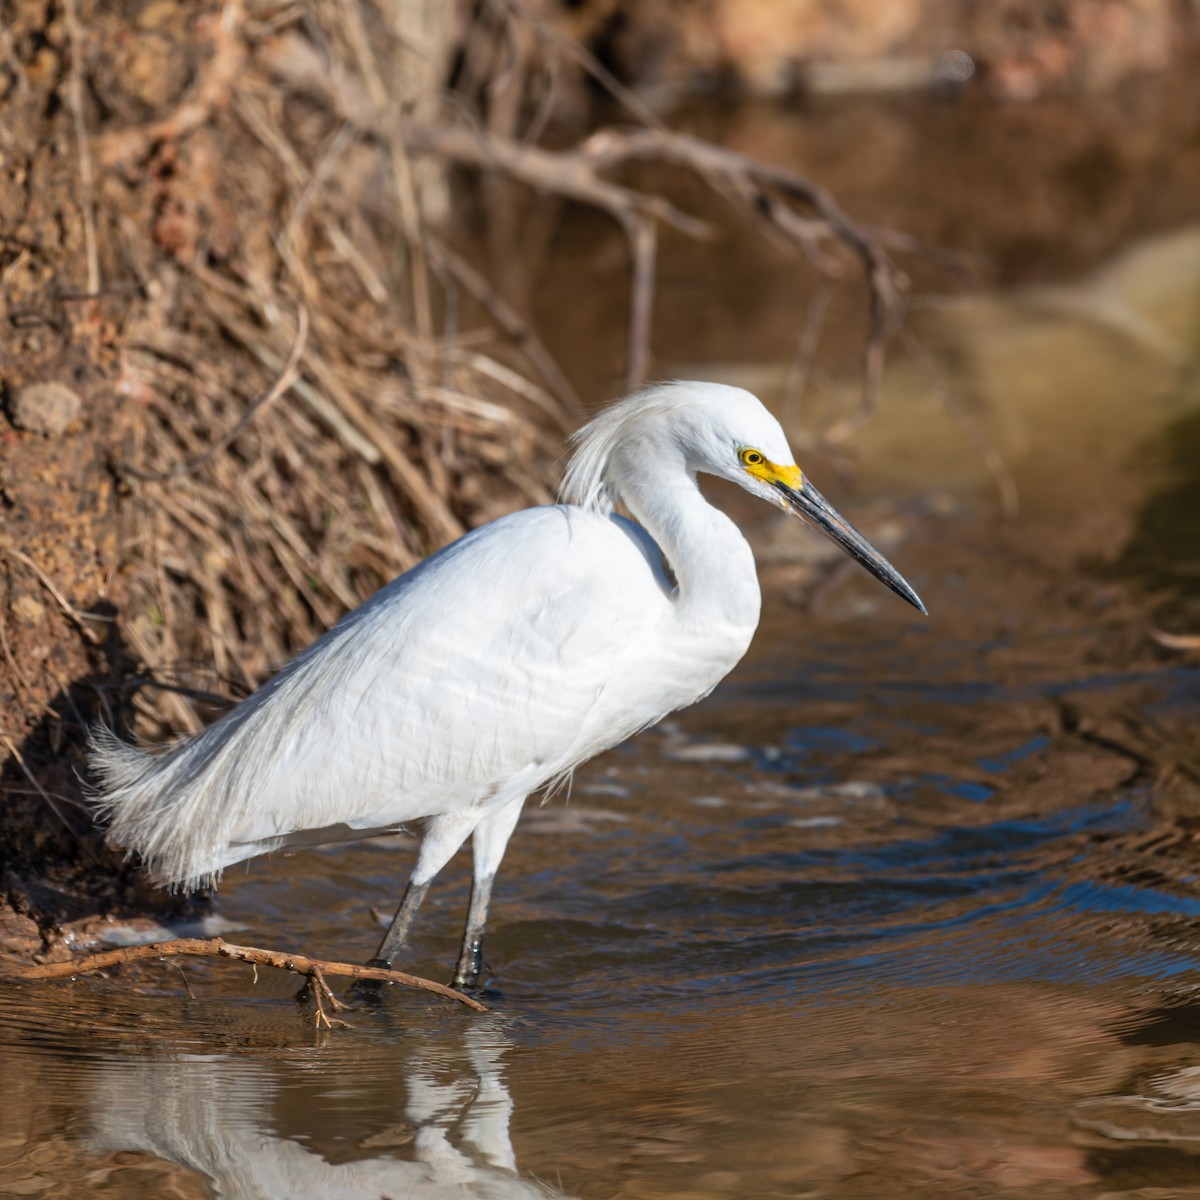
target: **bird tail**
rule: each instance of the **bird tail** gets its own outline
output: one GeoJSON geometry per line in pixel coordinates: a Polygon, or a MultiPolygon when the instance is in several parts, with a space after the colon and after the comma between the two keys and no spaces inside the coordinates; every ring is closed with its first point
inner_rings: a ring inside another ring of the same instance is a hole
{"type": "Polygon", "coordinates": [[[197,778],[197,767],[207,757],[204,732],[165,752],[152,754],[126,742],[101,723],[92,728],[89,739],[89,763],[97,784],[90,789],[89,799],[100,823],[107,827],[108,841],[143,859],[156,883],[183,892],[216,883],[226,862],[217,856],[224,847],[212,820],[191,820],[206,798],[197,778]]]}

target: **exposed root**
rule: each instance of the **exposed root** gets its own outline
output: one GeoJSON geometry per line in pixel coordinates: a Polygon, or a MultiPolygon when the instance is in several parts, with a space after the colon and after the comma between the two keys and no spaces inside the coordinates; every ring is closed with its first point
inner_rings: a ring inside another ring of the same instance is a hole
{"type": "Polygon", "coordinates": [[[400,971],[320,959],[292,953],[236,945],[215,937],[210,939],[177,939],[153,944],[121,948],[89,955],[71,962],[33,965],[9,965],[4,969],[7,977],[31,980],[59,979],[106,969],[129,962],[178,956],[218,957],[290,971],[308,979],[305,989],[317,1004],[317,1023],[331,1024],[322,1005],[328,1002],[338,1012],[347,1008],[332,995],[324,977],[331,976],[378,980],[427,991],[459,1002],[477,1012],[487,1012],[486,1007],[474,999],[448,986],[400,971]]]}
{"type": "Polygon", "coordinates": [[[182,102],[164,118],[147,125],[123,129],[106,135],[99,143],[101,161],[107,167],[122,165],[145,156],[156,143],[184,137],[210,121],[214,110],[225,105],[245,59],[245,45],[240,35],[245,15],[244,0],[226,0],[213,29],[213,52],[192,89],[182,102]]]}

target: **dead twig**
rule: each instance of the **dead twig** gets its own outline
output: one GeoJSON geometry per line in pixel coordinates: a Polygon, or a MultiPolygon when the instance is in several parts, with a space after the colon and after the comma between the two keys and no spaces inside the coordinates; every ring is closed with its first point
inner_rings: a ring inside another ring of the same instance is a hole
{"type": "Polygon", "coordinates": [[[59,590],[44,570],[32,558],[16,548],[0,542],[0,551],[22,563],[34,573],[68,618],[76,625],[87,640],[94,645],[99,644],[100,639],[86,623],[83,614],[76,610],[59,590]]]}
{"type": "Polygon", "coordinates": [[[175,968],[179,975],[189,1000],[195,1000],[196,996],[192,990],[185,973],[178,963],[171,964],[175,968]]]}
{"type": "Polygon", "coordinates": [[[477,1012],[487,1012],[486,1006],[450,987],[404,972],[320,959],[288,952],[236,945],[215,937],[210,939],[183,938],[145,945],[125,947],[86,956],[70,962],[11,966],[4,968],[8,977],[29,980],[59,979],[106,969],[134,961],[181,956],[217,957],[289,971],[320,982],[315,986],[327,988],[323,976],[335,976],[395,983],[430,992],[459,1002],[477,1012]]]}
{"type": "Polygon", "coordinates": [[[851,220],[826,189],[793,171],[691,137],[656,128],[633,130],[603,129],[570,151],[552,152],[476,129],[411,121],[403,124],[401,135],[411,150],[482,169],[498,170],[536,190],[566,197],[605,211],[621,226],[629,243],[632,262],[632,298],[626,374],[630,387],[644,379],[648,349],[649,318],[653,295],[655,225],[661,223],[691,237],[708,237],[710,227],[661,198],[609,180],[603,173],[635,161],[665,162],[693,171],[731,201],[768,222],[767,226],[799,246],[822,274],[834,280],[841,271],[820,244],[828,239],[847,247],[860,261],[869,295],[868,327],[863,356],[863,380],[858,407],[826,432],[823,441],[843,442],[867,422],[877,407],[886,344],[902,313],[907,281],[891,261],[879,232],[851,220]],[[790,205],[799,203],[815,214],[815,219],[803,219],[790,205]]]}
{"type": "Polygon", "coordinates": [[[652,128],[629,132],[607,129],[594,134],[574,153],[600,170],[639,160],[669,162],[701,174],[715,189],[751,212],[769,217],[774,227],[798,244],[826,277],[836,277],[837,268],[813,252],[823,238],[831,238],[848,248],[860,259],[869,293],[868,330],[863,361],[863,383],[858,408],[825,433],[824,441],[843,442],[869,420],[877,405],[886,341],[901,312],[906,281],[891,261],[877,232],[850,219],[825,188],[791,170],[692,137],[652,128]],[[817,222],[801,221],[789,206],[780,207],[774,194],[803,205],[816,214],[817,222]]]}
{"type": "MultiPolygon", "coordinates": [[[[619,223],[636,214],[651,217],[693,238],[707,238],[712,232],[709,224],[680,210],[660,196],[643,193],[608,180],[599,172],[610,164],[595,154],[592,146],[598,134],[573,151],[554,152],[467,127],[406,120],[399,131],[405,144],[413,153],[422,153],[476,168],[500,170],[537,191],[573,199],[611,214],[619,223]]],[[[625,134],[605,130],[614,139],[641,137],[638,133],[625,134]]],[[[654,139],[668,140],[670,136],[647,130],[654,139]]]]}
{"type": "Polygon", "coordinates": [[[330,1017],[325,1009],[327,1004],[334,1012],[351,1011],[353,1006],[341,1001],[334,993],[326,981],[320,968],[314,968],[304,985],[297,994],[296,999],[301,1004],[312,1003],[314,1010],[314,1023],[319,1027],[323,1025],[327,1028],[339,1027],[348,1028],[348,1023],[335,1017],[330,1017]]]}
{"type": "MultiPolygon", "coordinates": [[[[653,296],[655,225],[661,222],[693,238],[706,238],[711,232],[708,225],[659,197],[609,181],[600,173],[605,164],[593,155],[593,138],[574,151],[554,152],[482,128],[426,122],[414,119],[393,120],[364,95],[337,88],[313,69],[312,61],[281,54],[274,59],[275,68],[291,85],[317,94],[336,109],[343,120],[386,145],[483,170],[495,170],[539,192],[569,198],[606,212],[621,228],[629,242],[632,265],[631,289],[634,311],[631,315],[626,377],[633,387],[644,380],[648,354],[649,311],[653,296]]],[[[652,129],[650,135],[665,138],[672,136],[652,129]]],[[[410,243],[416,234],[408,229],[410,243]]]]}
{"type": "Polygon", "coordinates": [[[554,51],[573,61],[614,99],[628,110],[639,123],[649,128],[665,129],[664,123],[632,90],[623,85],[603,63],[578,40],[543,20],[525,4],[517,0],[494,0],[494,6],[500,11],[526,26],[542,41],[554,51]]]}
{"type": "Polygon", "coordinates": [[[85,249],[87,292],[89,296],[97,296],[101,290],[94,207],[94,173],[83,107],[84,83],[83,39],[77,12],[77,0],[66,0],[64,10],[71,52],[71,66],[68,79],[67,95],[77,143],[80,190],[85,249]]]}
{"type": "Polygon", "coordinates": [[[442,242],[426,234],[426,242],[431,261],[441,266],[482,305],[500,329],[526,357],[565,406],[566,413],[551,414],[566,429],[565,414],[577,421],[583,414],[582,402],[559,365],[517,310],[495,290],[483,275],[442,242]]]}

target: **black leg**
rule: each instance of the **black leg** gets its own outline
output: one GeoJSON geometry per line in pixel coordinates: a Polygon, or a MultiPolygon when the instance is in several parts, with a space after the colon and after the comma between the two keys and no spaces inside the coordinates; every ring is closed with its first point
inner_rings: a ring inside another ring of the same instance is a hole
{"type": "Polygon", "coordinates": [[[409,930],[414,916],[430,886],[428,882],[423,884],[410,883],[407,887],[391,923],[382,940],[374,956],[366,965],[375,967],[390,968],[394,959],[407,940],[409,930]]]}
{"type": "Polygon", "coordinates": [[[482,968],[482,942],[495,875],[490,875],[473,880],[464,934],[458,962],[452,983],[455,988],[473,988],[477,986],[482,968]]]}

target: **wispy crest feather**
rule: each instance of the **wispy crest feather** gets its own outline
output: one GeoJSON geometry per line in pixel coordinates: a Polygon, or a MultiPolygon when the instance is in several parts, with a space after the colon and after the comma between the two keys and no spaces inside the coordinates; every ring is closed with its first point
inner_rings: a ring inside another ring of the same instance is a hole
{"type": "Polygon", "coordinates": [[[632,425],[680,407],[678,384],[662,383],[642,390],[605,409],[568,439],[573,451],[558,490],[562,501],[605,515],[611,513],[620,499],[609,468],[614,450],[627,440],[632,425]]]}

